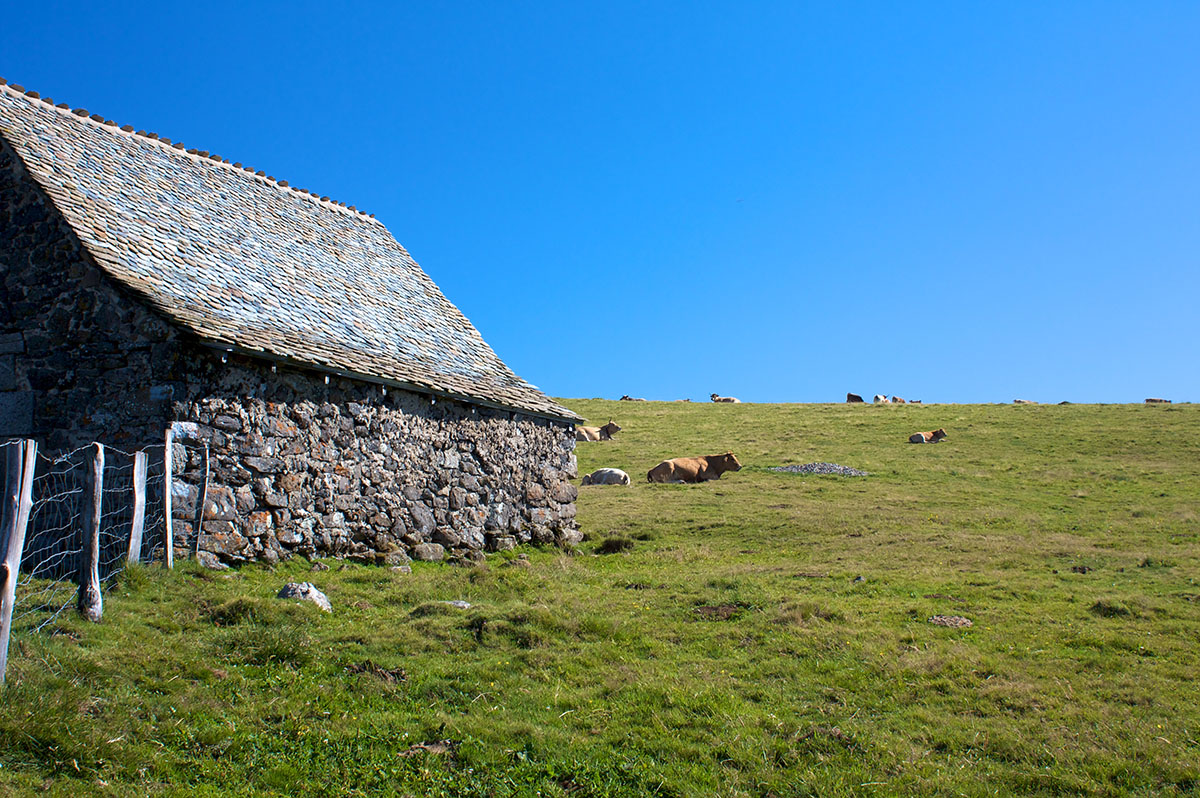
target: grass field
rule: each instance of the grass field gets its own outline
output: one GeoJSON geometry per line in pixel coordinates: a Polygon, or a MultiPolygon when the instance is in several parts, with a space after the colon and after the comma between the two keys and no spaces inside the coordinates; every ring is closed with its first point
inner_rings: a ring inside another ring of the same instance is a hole
{"type": "Polygon", "coordinates": [[[595,424],[614,419],[624,428],[615,441],[579,445],[580,473],[611,465],[631,473],[632,487],[582,487],[578,518],[588,537],[573,557],[547,548],[494,555],[479,569],[415,563],[412,575],[352,564],[313,574],[304,560],[231,572],[137,570],[107,593],[105,622],[96,627],[64,615],[53,634],[17,637],[0,703],[0,793],[18,795],[309,795],[634,796],[959,795],[1197,795],[1200,782],[1200,406],[976,406],[719,405],[562,400],[595,424]],[[644,473],[663,457],[726,452],[735,451],[745,468],[704,485],[649,485],[644,473]],[[333,615],[272,598],[286,580],[312,581],[331,596],[333,615]],[[783,474],[767,466],[829,461],[869,471],[865,478],[783,474]],[[945,426],[950,438],[937,446],[909,446],[908,433],[945,426]],[[944,628],[927,622],[935,614],[969,617],[971,628],[944,628]],[[468,600],[467,611],[438,602],[468,600]]]}

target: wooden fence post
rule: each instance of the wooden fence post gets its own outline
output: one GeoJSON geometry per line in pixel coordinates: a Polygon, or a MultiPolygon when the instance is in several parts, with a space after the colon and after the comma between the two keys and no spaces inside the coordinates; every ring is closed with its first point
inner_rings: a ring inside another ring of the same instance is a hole
{"type": "Polygon", "coordinates": [[[141,556],[145,514],[146,498],[147,456],[144,451],[137,451],[134,456],[133,481],[133,510],[130,539],[127,560],[127,564],[135,564],[140,562],[141,556]]]}
{"type": "Polygon", "coordinates": [[[200,550],[200,540],[202,533],[202,528],[207,500],[207,493],[209,478],[209,445],[205,441],[202,451],[202,466],[203,476],[197,497],[193,539],[191,549],[193,559],[197,558],[200,550]]]}
{"type": "Polygon", "coordinates": [[[24,547],[26,530],[32,507],[32,490],[36,461],[37,445],[35,440],[11,443],[8,448],[3,513],[3,525],[0,529],[0,543],[3,560],[0,564],[0,687],[4,684],[15,594],[24,547]]]}
{"type": "Polygon", "coordinates": [[[94,456],[85,473],[85,486],[81,495],[82,507],[82,541],[79,574],[78,610],[85,619],[92,622],[99,622],[102,616],[103,606],[99,575],[99,536],[102,518],[102,499],[104,458],[104,446],[99,443],[93,443],[94,456]]]}
{"type": "Polygon", "coordinates": [[[163,499],[165,520],[165,564],[168,569],[173,569],[173,537],[172,514],[173,466],[173,428],[168,426],[165,437],[164,472],[164,495],[163,499]]]}

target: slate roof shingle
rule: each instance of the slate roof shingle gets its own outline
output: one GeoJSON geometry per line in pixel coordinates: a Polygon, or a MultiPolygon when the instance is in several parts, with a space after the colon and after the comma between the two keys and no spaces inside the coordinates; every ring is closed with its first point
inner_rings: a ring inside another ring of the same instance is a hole
{"type": "Polygon", "coordinates": [[[103,118],[58,106],[9,85],[0,85],[0,132],[103,270],[207,342],[348,375],[380,380],[573,422],[579,419],[513,373],[380,222],[363,213],[201,151],[187,151],[103,118]]]}

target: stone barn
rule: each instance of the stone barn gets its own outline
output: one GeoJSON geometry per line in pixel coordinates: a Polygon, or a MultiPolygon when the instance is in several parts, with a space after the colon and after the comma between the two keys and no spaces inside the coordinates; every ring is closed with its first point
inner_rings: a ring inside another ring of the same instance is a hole
{"type": "MultiPolygon", "coordinates": [[[[567,545],[577,542],[574,435],[576,416],[515,375],[375,217],[213,154],[61,104],[0,81],[0,438],[35,437],[43,451],[63,451],[95,441],[127,450],[162,444],[172,430],[177,505],[197,501],[196,451],[209,450],[200,550],[221,561],[274,560],[294,553],[395,561],[467,557],[529,541],[567,545]]],[[[186,548],[193,524],[175,521],[176,549],[186,548]]]]}

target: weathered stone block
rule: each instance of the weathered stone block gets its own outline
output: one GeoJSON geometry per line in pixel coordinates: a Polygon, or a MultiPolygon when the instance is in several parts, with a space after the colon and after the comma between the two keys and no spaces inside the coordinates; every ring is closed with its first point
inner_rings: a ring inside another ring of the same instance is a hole
{"type": "Polygon", "coordinates": [[[432,562],[441,561],[445,556],[445,550],[443,546],[435,543],[422,543],[413,547],[410,552],[413,559],[419,561],[432,562]]]}
{"type": "Polygon", "coordinates": [[[255,509],[257,503],[250,485],[241,485],[235,491],[235,499],[237,512],[241,515],[246,515],[255,509]]]}
{"type": "Polygon", "coordinates": [[[0,394],[0,438],[14,436],[27,436],[33,434],[34,394],[31,390],[19,392],[9,391],[0,394]]]}
{"type": "Polygon", "coordinates": [[[304,538],[300,530],[293,527],[285,527],[277,530],[275,536],[279,543],[288,546],[293,546],[302,543],[304,538]]]}
{"type": "Polygon", "coordinates": [[[234,493],[230,488],[219,485],[209,485],[205,495],[204,520],[223,520],[232,521],[238,518],[237,505],[234,493]]]}
{"type": "Polygon", "coordinates": [[[484,523],[485,529],[490,530],[498,530],[507,529],[511,512],[507,504],[503,503],[496,503],[488,506],[486,519],[484,523]]]}
{"type": "Polygon", "coordinates": [[[517,544],[516,537],[505,535],[490,535],[488,538],[488,548],[494,551],[505,551],[514,549],[517,544]]]}
{"type": "Polygon", "coordinates": [[[462,536],[453,529],[448,527],[438,527],[432,534],[432,541],[449,549],[457,548],[463,545],[464,542],[462,536]]]}
{"type": "Polygon", "coordinates": [[[551,488],[550,495],[553,500],[560,503],[572,503],[577,499],[578,493],[578,489],[571,483],[564,481],[560,481],[553,484],[551,488]]]}
{"type": "Polygon", "coordinates": [[[21,333],[0,334],[0,354],[22,354],[25,350],[25,344],[21,333]]]}
{"type": "Polygon", "coordinates": [[[274,457],[246,456],[241,461],[253,471],[265,474],[273,474],[278,473],[284,470],[284,462],[274,457]]]}
{"type": "Polygon", "coordinates": [[[421,504],[413,503],[409,508],[409,513],[413,523],[412,530],[415,534],[424,539],[428,539],[433,532],[437,525],[434,516],[428,508],[421,504]]]}
{"type": "MultiPolygon", "coordinates": [[[[206,522],[204,534],[201,538],[201,549],[229,559],[238,558],[247,549],[247,539],[235,530],[227,527],[219,529],[210,527],[206,522]]],[[[213,524],[222,524],[226,522],[209,522],[213,524]]]]}
{"type": "Polygon", "coordinates": [[[172,515],[177,518],[192,519],[195,515],[195,508],[198,497],[198,486],[178,479],[174,479],[171,484],[172,502],[172,515]]]}
{"type": "Polygon", "coordinates": [[[394,549],[383,554],[383,564],[389,566],[394,566],[407,565],[411,560],[409,556],[401,549],[394,549]]]}
{"type": "Polygon", "coordinates": [[[242,424],[241,420],[233,416],[227,415],[218,415],[212,419],[212,426],[218,429],[230,432],[240,431],[242,428],[242,424]]]}
{"type": "Polygon", "coordinates": [[[15,368],[15,355],[0,355],[0,391],[11,391],[17,389],[17,382],[15,368]]]}
{"type": "Polygon", "coordinates": [[[277,483],[279,489],[285,492],[289,492],[299,490],[304,486],[305,480],[304,475],[300,473],[288,473],[278,476],[277,483]]]}
{"type": "Polygon", "coordinates": [[[272,531],[273,524],[273,520],[272,516],[269,512],[261,511],[250,513],[247,519],[245,534],[250,537],[259,537],[272,531]]]}
{"type": "Polygon", "coordinates": [[[299,434],[299,427],[293,422],[282,418],[274,417],[268,417],[265,422],[265,431],[267,435],[279,437],[292,438],[299,434]]]}
{"type": "Polygon", "coordinates": [[[560,532],[557,541],[558,546],[567,547],[574,547],[583,541],[583,532],[576,528],[563,528],[560,532]]]}

